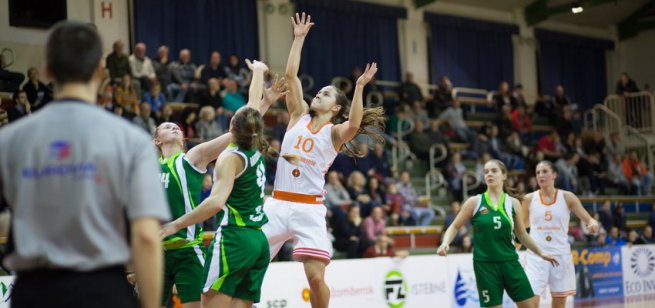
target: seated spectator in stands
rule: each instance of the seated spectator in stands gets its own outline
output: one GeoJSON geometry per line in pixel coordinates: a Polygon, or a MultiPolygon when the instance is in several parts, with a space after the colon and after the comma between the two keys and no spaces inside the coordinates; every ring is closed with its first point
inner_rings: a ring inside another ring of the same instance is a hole
{"type": "Polygon", "coordinates": [[[590,245],[591,247],[600,248],[607,247],[608,245],[607,239],[608,239],[607,233],[604,229],[600,229],[599,232],[598,236],[595,239],[590,245]]]}
{"type": "Polygon", "coordinates": [[[497,117],[494,124],[498,127],[499,131],[498,136],[503,140],[507,138],[514,130],[512,119],[512,108],[508,105],[503,105],[500,110],[500,114],[497,117]]]}
{"type": "Polygon", "coordinates": [[[493,158],[501,160],[507,167],[508,169],[513,170],[517,169],[521,170],[525,170],[525,162],[522,157],[506,152],[503,147],[503,143],[498,134],[499,130],[496,125],[492,125],[490,128],[489,142],[491,146],[491,154],[493,158]]]}
{"type": "Polygon", "coordinates": [[[526,189],[529,192],[535,191],[539,189],[538,183],[535,177],[531,177],[528,179],[528,183],[526,189]]]}
{"type": "Polygon", "coordinates": [[[641,244],[639,237],[639,235],[636,230],[632,229],[631,228],[628,232],[627,230],[627,239],[626,243],[628,247],[632,247],[634,245],[641,244]]]}
{"type": "MultiPolygon", "coordinates": [[[[348,191],[342,184],[336,171],[329,171],[327,178],[327,183],[325,186],[326,193],[325,200],[326,205],[331,209],[333,213],[343,214],[350,208],[353,203],[348,191]]],[[[358,215],[360,213],[359,208],[357,211],[358,215]]]]}
{"type": "Polygon", "coordinates": [[[651,195],[652,191],[653,183],[653,173],[647,169],[646,165],[641,161],[636,152],[637,151],[632,151],[629,156],[624,159],[622,166],[624,175],[629,182],[636,188],[636,192],[638,196],[645,195],[651,195]]]}
{"type": "Polygon", "coordinates": [[[648,222],[647,224],[653,228],[655,228],[655,203],[653,203],[651,211],[649,217],[648,222]]]}
{"type": "Polygon", "coordinates": [[[556,108],[561,111],[565,106],[569,106],[573,104],[572,103],[570,99],[565,93],[564,87],[562,85],[558,85],[555,90],[554,101],[556,108]]]}
{"type": "Polygon", "coordinates": [[[153,80],[157,79],[156,78],[154,67],[150,58],[146,56],[146,45],[142,42],[138,42],[134,47],[133,54],[129,56],[129,62],[133,78],[140,83],[140,89],[144,92],[148,90],[153,80]]]}
{"type": "Polygon", "coordinates": [[[451,129],[455,131],[459,139],[464,142],[470,142],[475,138],[475,133],[469,129],[465,122],[462,109],[460,100],[453,100],[453,105],[447,108],[439,115],[438,119],[442,121],[446,121],[449,125],[451,129]]]}
{"type": "Polygon", "coordinates": [[[210,78],[207,82],[207,88],[203,92],[200,98],[199,105],[201,108],[205,106],[210,106],[214,108],[223,107],[222,100],[222,92],[221,94],[219,79],[215,78],[210,78]]]}
{"type": "Polygon", "coordinates": [[[576,135],[580,135],[582,132],[583,126],[584,124],[582,118],[582,114],[580,110],[576,110],[572,113],[572,117],[570,121],[570,124],[573,130],[573,131],[576,135]]]}
{"type": "Polygon", "coordinates": [[[16,72],[12,72],[5,69],[5,62],[4,55],[0,54],[0,91],[10,92],[14,92],[18,91],[25,78],[23,74],[16,72]]]}
{"type": "Polygon", "coordinates": [[[206,106],[201,108],[199,112],[199,119],[196,124],[196,131],[198,138],[200,138],[201,142],[205,142],[214,139],[218,137],[225,132],[219,128],[218,124],[215,120],[216,116],[214,109],[210,106],[206,106]]]}
{"type": "Polygon", "coordinates": [[[238,87],[238,90],[243,93],[247,93],[247,90],[250,83],[250,74],[249,70],[244,67],[241,62],[238,56],[233,54],[229,57],[227,66],[225,66],[225,72],[228,78],[235,81],[238,87]]]}
{"type": "Polygon", "coordinates": [[[425,128],[423,122],[419,121],[415,123],[414,130],[406,136],[407,140],[407,144],[410,148],[411,152],[415,154],[417,158],[425,161],[429,159],[429,150],[431,146],[430,141],[429,135],[425,132],[425,128]]]}
{"type": "Polygon", "coordinates": [[[613,226],[619,228],[617,229],[621,232],[626,232],[627,230],[627,218],[624,209],[623,205],[619,202],[614,209],[613,218],[613,226]]]}
{"type": "MultiPolygon", "coordinates": [[[[430,145],[432,146],[436,144],[440,144],[443,145],[445,150],[446,150],[445,157],[442,161],[436,163],[436,167],[441,168],[445,168],[446,164],[450,159],[450,154],[448,146],[448,140],[446,136],[441,132],[440,128],[440,124],[439,120],[431,120],[429,128],[427,132],[430,139],[430,145]]],[[[439,155],[442,154],[438,152],[435,154],[439,155]]],[[[437,151],[441,151],[441,150],[437,148],[437,151]]]]}
{"type": "Polygon", "coordinates": [[[239,90],[237,86],[237,82],[231,79],[224,80],[225,88],[221,94],[224,108],[232,114],[233,114],[240,108],[246,104],[246,101],[243,95],[239,90]]]}
{"type": "Polygon", "coordinates": [[[162,109],[166,101],[165,95],[161,91],[161,86],[159,82],[155,80],[151,85],[150,90],[145,93],[142,100],[150,105],[152,111],[155,113],[156,117],[160,116],[162,109]]]}
{"type": "Polygon", "coordinates": [[[362,231],[362,240],[367,246],[373,245],[377,241],[378,237],[384,235],[385,233],[386,224],[382,207],[377,206],[373,208],[369,216],[362,216],[365,217],[361,225],[362,231]]]}
{"type": "Polygon", "coordinates": [[[403,171],[400,176],[400,181],[396,184],[398,191],[404,199],[407,212],[410,213],[414,221],[420,226],[426,226],[431,224],[435,214],[431,208],[419,206],[418,195],[410,180],[410,175],[408,171],[403,171]]]}
{"type": "Polygon", "coordinates": [[[562,110],[562,112],[559,117],[557,123],[556,129],[559,135],[562,139],[566,138],[569,134],[573,133],[573,127],[571,126],[572,112],[570,106],[565,106],[562,110]]]}
{"type": "Polygon", "coordinates": [[[580,190],[585,195],[589,195],[598,193],[598,191],[604,192],[604,182],[600,181],[600,176],[604,176],[599,156],[597,153],[589,154],[585,151],[581,137],[576,137],[572,133],[568,136],[572,136],[573,140],[573,145],[570,153],[577,153],[580,158],[577,164],[578,175],[580,179],[580,190]]]}
{"type": "Polygon", "coordinates": [[[105,68],[103,71],[103,77],[98,88],[97,102],[99,106],[108,111],[112,111],[114,106],[113,96],[114,94],[114,88],[112,84],[108,69],[105,68]]]}
{"type": "Polygon", "coordinates": [[[622,155],[625,151],[624,145],[622,143],[620,139],[620,136],[618,132],[612,132],[609,137],[609,141],[605,143],[605,148],[604,153],[606,154],[607,160],[608,162],[612,160],[616,154],[622,155]]]}
{"type": "Polygon", "coordinates": [[[510,91],[509,83],[506,81],[502,81],[499,85],[498,93],[494,95],[492,99],[494,106],[497,111],[501,111],[504,106],[509,106],[511,111],[519,105],[516,99],[510,91]]]}
{"type": "Polygon", "coordinates": [[[655,244],[655,237],[653,237],[653,229],[650,225],[646,225],[644,228],[642,233],[639,238],[639,244],[655,244]]]}
{"type": "MultiPolygon", "coordinates": [[[[622,194],[627,195],[633,192],[632,184],[626,177],[623,171],[623,161],[621,155],[617,153],[613,155],[608,163],[607,177],[606,178],[608,182],[620,189],[622,194]]],[[[636,194],[636,186],[635,188],[635,192],[636,194]]]]}
{"type": "Polygon", "coordinates": [[[139,100],[136,89],[132,81],[131,75],[128,73],[123,76],[120,84],[116,88],[114,94],[114,100],[116,104],[121,106],[124,109],[125,115],[129,120],[139,113],[139,100]]]}
{"type": "Polygon", "coordinates": [[[439,83],[436,91],[432,100],[428,101],[426,108],[430,117],[431,118],[435,118],[444,110],[451,105],[453,100],[452,93],[453,86],[448,76],[441,76],[439,79],[439,83]]]}
{"type": "Polygon", "coordinates": [[[350,259],[353,258],[359,258],[368,246],[362,238],[362,220],[359,207],[355,206],[351,206],[348,210],[347,215],[343,215],[335,219],[335,224],[333,228],[334,239],[334,248],[338,251],[346,253],[346,257],[350,259]]]}
{"type": "Polygon", "coordinates": [[[14,93],[13,96],[14,105],[6,111],[7,115],[7,119],[9,123],[14,122],[23,117],[30,114],[32,112],[30,103],[27,96],[26,92],[21,90],[14,93]]]}
{"type": "Polygon", "coordinates": [[[53,94],[52,90],[39,80],[39,70],[35,67],[30,67],[27,72],[28,77],[28,81],[24,84],[22,88],[25,92],[31,105],[33,111],[36,111],[42,107],[53,99],[53,94]]]}
{"type": "Polygon", "coordinates": [[[580,156],[576,153],[570,153],[565,156],[561,158],[555,163],[558,173],[556,180],[557,180],[557,187],[561,188],[561,189],[570,191],[576,193],[578,186],[578,179],[577,164],[580,156]]]}
{"type": "Polygon", "coordinates": [[[555,129],[548,134],[541,137],[538,141],[536,146],[536,150],[542,152],[546,160],[554,161],[562,157],[565,154],[561,151],[560,142],[560,137],[555,129]]]}
{"type": "Polygon", "coordinates": [[[422,122],[422,123],[424,127],[428,127],[429,123],[430,120],[422,102],[418,101],[415,101],[411,103],[411,107],[412,107],[409,113],[409,119],[415,122],[422,122]]]}
{"type": "Polygon", "coordinates": [[[626,95],[630,93],[640,92],[635,81],[631,79],[629,75],[625,72],[621,74],[621,75],[616,87],[616,94],[621,95],[626,95]]]}
{"type": "Polygon", "coordinates": [[[182,49],[179,54],[179,61],[176,61],[170,64],[170,68],[172,76],[172,81],[180,86],[178,92],[173,94],[174,95],[173,102],[180,102],[191,101],[197,86],[195,82],[195,73],[198,67],[193,63],[191,61],[191,52],[187,49],[182,49]]]}
{"type": "Polygon", "coordinates": [[[626,245],[626,241],[621,237],[619,230],[616,226],[610,227],[610,231],[606,238],[606,242],[608,246],[613,246],[618,247],[626,245]]]}
{"type": "Polygon", "coordinates": [[[367,191],[373,202],[381,206],[385,205],[387,203],[386,196],[384,189],[380,184],[378,178],[372,176],[368,178],[367,187],[367,191]]]}
{"type": "Polygon", "coordinates": [[[187,108],[182,111],[181,123],[179,123],[184,136],[187,141],[187,147],[191,148],[192,147],[199,143],[199,139],[196,132],[195,128],[195,124],[197,120],[196,114],[195,110],[187,108]]]}
{"type": "Polygon", "coordinates": [[[526,113],[529,113],[529,107],[524,97],[523,92],[523,88],[522,84],[518,83],[514,87],[512,91],[512,95],[517,103],[517,107],[523,106],[526,111],[526,113]]]}
{"type": "Polygon", "coordinates": [[[139,113],[132,119],[133,123],[140,127],[149,134],[153,134],[156,128],[156,124],[154,120],[151,116],[151,106],[145,102],[140,104],[139,108],[139,113]]]}
{"type": "Polygon", "coordinates": [[[544,118],[548,120],[549,124],[554,125],[556,124],[558,111],[557,112],[557,107],[552,99],[541,94],[540,93],[534,108],[535,112],[539,117],[544,118]]]}
{"type": "Polygon", "coordinates": [[[404,205],[404,200],[402,196],[398,192],[397,187],[395,183],[389,183],[385,197],[387,203],[383,205],[384,210],[386,211],[387,217],[390,217],[390,221],[392,226],[398,226],[400,223],[400,215],[404,205]]]}
{"type": "Polygon", "coordinates": [[[221,63],[221,54],[217,51],[213,51],[210,56],[209,63],[202,68],[200,79],[200,83],[204,85],[208,85],[208,82],[212,79],[217,79],[220,85],[221,80],[227,77],[225,70],[221,63]]]}
{"type": "Polygon", "coordinates": [[[105,65],[108,70],[109,68],[110,76],[114,84],[120,84],[122,79],[125,74],[131,74],[131,70],[129,61],[128,57],[124,52],[124,43],[120,40],[116,40],[113,45],[113,51],[107,56],[105,65]]]}
{"type": "Polygon", "coordinates": [[[520,134],[521,140],[524,140],[526,142],[530,142],[532,139],[532,123],[530,115],[526,113],[526,109],[525,106],[519,106],[511,113],[512,125],[515,131],[516,131],[520,134]]]}
{"type": "Polygon", "coordinates": [[[377,240],[374,245],[370,246],[363,254],[363,258],[388,257],[405,257],[409,255],[407,251],[400,251],[396,252],[393,247],[393,240],[389,237],[385,235],[381,235],[377,240]]]}
{"type": "Polygon", "coordinates": [[[358,143],[357,146],[357,151],[364,157],[358,158],[360,157],[356,158],[356,170],[361,172],[363,174],[368,178],[369,177],[375,176],[375,164],[374,160],[370,156],[370,152],[367,143],[358,143]]]}
{"type": "Polygon", "coordinates": [[[599,211],[598,212],[600,218],[600,222],[604,230],[610,230],[613,225],[614,221],[613,216],[611,209],[611,201],[609,200],[605,200],[607,201],[604,201],[599,211]]]}
{"type": "Polygon", "coordinates": [[[465,176],[466,168],[461,161],[461,156],[459,152],[453,152],[450,163],[446,166],[446,175],[448,179],[449,185],[454,196],[457,201],[462,201],[463,197],[463,180],[465,180],[465,176]]]}
{"type": "Polygon", "coordinates": [[[472,253],[473,251],[472,240],[470,235],[465,235],[462,239],[461,249],[460,252],[463,253],[472,253]]]}
{"type": "Polygon", "coordinates": [[[351,198],[357,206],[359,206],[363,218],[369,216],[373,208],[377,207],[382,205],[373,200],[369,194],[366,188],[366,180],[364,176],[361,172],[357,171],[353,171],[348,178],[347,184],[348,186],[347,188],[351,198]]]}
{"type": "Polygon", "coordinates": [[[527,157],[529,153],[529,148],[526,146],[524,144],[520,137],[518,132],[514,131],[509,135],[505,141],[504,146],[508,153],[522,157],[527,157]]]}
{"type": "Polygon", "coordinates": [[[162,108],[161,114],[160,116],[155,118],[155,121],[157,126],[165,122],[176,122],[176,120],[174,117],[173,108],[169,105],[165,104],[162,108]]]}
{"type": "Polygon", "coordinates": [[[172,74],[170,66],[171,63],[169,57],[169,50],[167,46],[162,45],[158,49],[157,53],[157,57],[152,60],[153,66],[156,75],[156,79],[160,82],[161,87],[165,92],[166,98],[172,100],[173,98],[173,93],[177,93],[179,90],[179,85],[173,82],[172,78],[172,74]]]}
{"type": "Polygon", "coordinates": [[[373,148],[373,151],[369,152],[368,156],[374,167],[374,174],[380,179],[386,182],[388,182],[393,179],[392,167],[386,151],[383,144],[376,143],[373,148]]]}
{"type": "Polygon", "coordinates": [[[419,86],[414,82],[414,76],[412,72],[407,72],[405,76],[405,81],[402,82],[398,89],[398,95],[401,103],[412,104],[415,102],[423,103],[424,97],[419,86]]]}

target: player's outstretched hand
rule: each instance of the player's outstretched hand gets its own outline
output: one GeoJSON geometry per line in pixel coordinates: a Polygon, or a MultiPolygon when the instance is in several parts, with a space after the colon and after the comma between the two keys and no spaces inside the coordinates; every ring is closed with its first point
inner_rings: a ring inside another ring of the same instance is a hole
{"type": "Polygon", "coordinates": [[[377,63],[373,62],[374,63],[367,64],[364,73],[359,77],[357,81],[356,80],[357,85],[364,86],[367,84],[372,80],[378,69],[377,67],[377,63]]]}
{"type": "Polygon", "coordinates": [[[542,254],[541,257],[543,259],[549,262],[554,266],[558,266],[559,264],[559,263],[555,257],[551,255],[546,255],[542,254]]]}
{"type": "Polygon", "coordinates": [[[281,97],[289,93],[286,86],[286,81],[284,77],[280,78],[276,74],[273,79],[270,87],[266,88],[265,86],[263,93],[265,101],[270,104],[277,102],[281,97]]]}
{"type": "Polygon", "coordinates": [[[437,254],[441,256],[446,256],[449,249],[449,245],[445,244],[443,244],[438,247],[437,254]]]}
{"type": "Polygon", "coordinates": [[[294,36],[300,38],[304,38],[308,33],[310,29],[315,24],[311,20],[311,16],[302,11],[302,14],[295,13],[295,18],[291,17],[294,32],[294,36]]]}

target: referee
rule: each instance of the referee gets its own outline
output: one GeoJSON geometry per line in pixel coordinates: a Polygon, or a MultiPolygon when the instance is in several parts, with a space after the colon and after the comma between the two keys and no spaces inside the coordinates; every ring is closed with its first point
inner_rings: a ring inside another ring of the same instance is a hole
{"type": "Polygon", "coordinates": [[[102,43],[98,33],[88,24],[64,21],[51,28],[46,45],[46,73],[55,83],[54,101],[39,111],[0,130],[0,206],[11,208],[12,218],[8,248],[3,264],[17,275],[11,300],[14,307],[138,307],[137,302],[125,277],[125,266],[131,259],[134,264],[143,307],[159,307],[162,286],[162,250],[159,237],[160,221],[168,219],[170,215],[163,190],[158,178],[157,155],[149,137],[137,127],[94,105],[101,76],[102,43]]]}

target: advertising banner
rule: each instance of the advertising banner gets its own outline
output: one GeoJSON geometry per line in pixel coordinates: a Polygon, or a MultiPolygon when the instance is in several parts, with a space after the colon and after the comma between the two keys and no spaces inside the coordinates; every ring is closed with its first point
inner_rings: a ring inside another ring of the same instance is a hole
{"type": "Polygon", "coordinates": [[[10,301],[9,299],[12,289],[15,276],[0,276],[0,296],[1,294],[0,308],[6,308],[10,307],[10,301]]]}
{"type": "Polygon", "coordinates": [[[622,247],[623,260],[622,264],[623,276],[623,283],[625,296],[642,295],[653,295],[655,292],[655,245],[637,245],[630,247],[626,246],[622,247]]]}
{"type": "Polygon", "coordinates": [[[576,299],[602,298],[623,296],[623,285],[622,264],[621,249],[617,247],[610,247],[606,248],[594,248],[574,249],[571,251],[576,272],[576,286],[577,292],[576,299]]]}

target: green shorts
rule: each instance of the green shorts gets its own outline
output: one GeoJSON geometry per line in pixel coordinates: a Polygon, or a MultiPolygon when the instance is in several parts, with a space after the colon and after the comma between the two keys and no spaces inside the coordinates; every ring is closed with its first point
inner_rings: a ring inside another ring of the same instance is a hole
{"type": "Polygon", "coordinates": [[[215,239],[208,248],[208,255],[205,270],[205,285],[202,292],[213,290],[233,297],[258,303],[261,295],[261,288],[266,270],[269,264],[269,245],[264,233],[260,230],[244,227],[229,227],[222,227],[217,231],[215,239]]]}
{"type": "Polygon", "coordinates": [[[164,273],[164,286],[162,304],[164,307],[170,299],[173,285],[176,286],[178,296],[182,303],[200,301],[200,297],[202,292],[204,267],[204,250],[199,245],[173,250],[168,250],[164,252],[164,262],[165,266],[164,273]]]}
{"type": "Polygon", "coordinates": [[[514,302],[519,302],[531,298],[534,294],[531,286],[523,268],[517,260],[512,261],[498,262],[491,262],[473,261],[474,270],[480,302],[480,306],[484,307],[501,305],[503,301],[503,291],[505,290],[514,302]]]}

